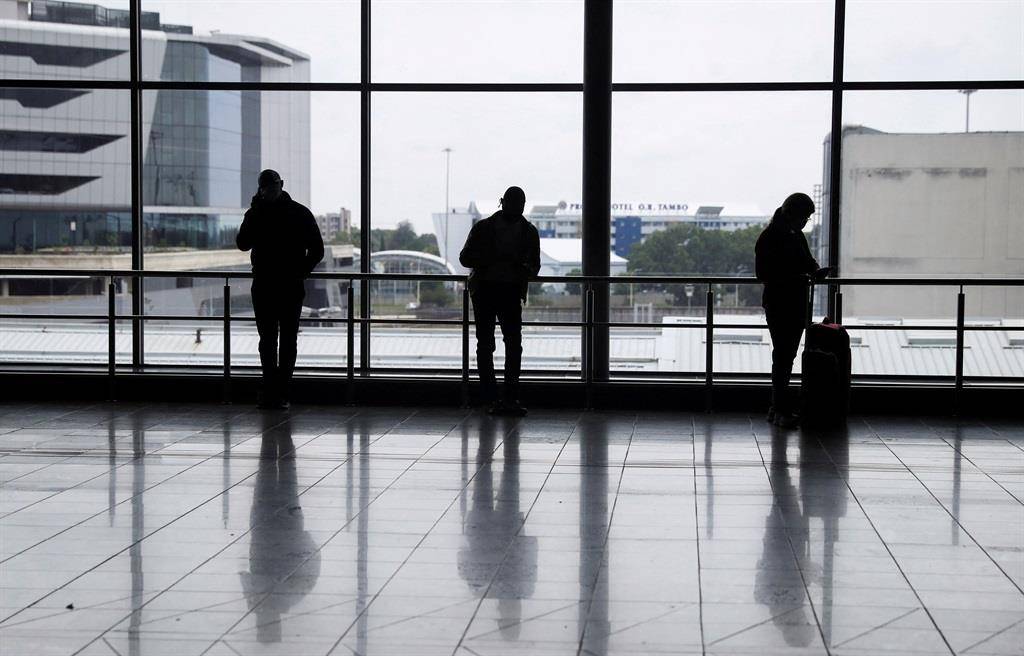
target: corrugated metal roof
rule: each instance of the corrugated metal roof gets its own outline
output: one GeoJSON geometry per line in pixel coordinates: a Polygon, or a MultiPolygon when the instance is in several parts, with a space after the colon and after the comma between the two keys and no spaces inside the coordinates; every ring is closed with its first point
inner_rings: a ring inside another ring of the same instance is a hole
{"type": "MultiPolygon", "coordinates": [[[[107,334],[105,325],[8,321],[0,325],[0,359],[6,363],[31,362],[106,362],[107,334]]],[[[612,329],[610,347],[613,370],[684,372],[704,371],[705,337],[703,328],[670,328],[665,325],[657,328],[612,329]]],[[[847,326],[856,342],[852,347],[853,371],[859,374],[953,376],[955,364],[955,348],[944,345],[931,346],[911,344],[906,330],[857,330],[858,320],[848,320],[847,326]]],[[[461,362],[461,332],[456,329],[404,329],[374,328],[371,356],[375,367],[458,367],[461,362]]],[[[223,338],[218,324],[203,324],[199,342],[195,341],[197,327],[147,325],[145,345],[147,362],[155,364],[193,364],[217,366],[222,362],[223,338]]],[[[992,330],[965,333],[964,370],[967,376],[1024,377],[1024,332],[992,330]]],[[[766,329],[753,328],[717,329],[713,363],[716,372],[731,373],[769,372],[771,361],[771,343],[766,329]],[[744,341],[741,336],[761,336],[761,342],[744,341]]],[[[524,366],[528,368],[571,371],[580,369],[581,331],[572,329],[528,328],[524,333],[524,366]]],[[[344,328],[304,328],[299,339],[299,364],[307,366],[341,367],[345,365],[347,341],[344,328]]],[[[233,364],[258,365],[258,337],[253,326],[243,324],[233,327],[231,343],[233,364]]],[[[119,359],[130,358],[131,338],[128,324],[117,327],[116,344],[119,359]]],[[[719,317],[728,323],[755,324],[760,317],[719,317]]],[[[500,364],[505,357],[500,335],[496,340],[496,360],[500,364]]],[[[1004,321],[1006,326],[1024,326],[1024,321],[1004,321]]],[[[666,317],[665,324],[685,324],[672,317],[666,317]]],[[[471,340],[471,359],[475,362],[475,342],[471,340]]],[[[798,357],[794,371],[801,370],[798,357]]],[[[940,337],[948,333],[929,331],[940,337]]]]}

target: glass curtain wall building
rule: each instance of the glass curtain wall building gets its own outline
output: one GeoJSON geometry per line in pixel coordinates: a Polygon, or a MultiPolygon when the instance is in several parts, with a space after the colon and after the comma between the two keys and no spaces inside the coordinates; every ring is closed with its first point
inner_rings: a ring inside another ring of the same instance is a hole
{"type": "MultiPolygon", "coordinates": [[[[384,233],[405,222],[435,239],[438,271],[456,271],[460,236],[512,183],[523,187],[545,237],[577,240],[581,274],[750,276],[756,233],[789,192],[804,191],[819,205],[807,236],[819,259],[846,277],[1024,277],[1024,200],[1019,172],[1024,169],[1024,4],[842,0],[741,2],[553,1],[522,3],[367,0],[207,3],[166,0],[113,0],[103,3],[0,0],[0,109],[0,268],[245,270],[248,257],[233,248],[234,235],[261,167],[280,170],[288,192],[321,216],[351,212],[351,229],[332,236],[326,270],[400,271],[384,233]],[[609,93],[599,98],[584,85],[585,70],[610,66],[609,93]],[[612,7],[608,37],[586,35],[587,14],[612,7]],[[608,211],[581,207],[595,180],[608,188],[608,211]],[[594,142],[611,166],[604,173],[584,151],[594,142]],[[587,243],[606,248],[608,260],[598,267],[587,243]],[[588,120],[604,105],[609,126],[588,120]]],[[[637,324],[597,332],[596,376],[704,376],[707,335],[702,328],[710,291],[716,320],[731,325],[713,330],[715,372],[747,376],[768,372],[771,349],[755,285],[637,282],[596,287],[598,322],[637,324]]],[[[863,287],[843,286],[843,319],[854,328],[854,371],[882,376],[949,376],[953,372],[957,286],[863,287]]],[[[354,289],[357,316],[396,323],[359,330],[354,356],[363,368],[450,370],[460,365],[459,328],[401,324],[408,319],[459,317],[458,285],[404,286],[362,283],[354,289]]],[[[1024,319],[1024,292],[1018,287],[966,289],[966,318],[987,330],[967,334],[965,371],[979,377],[1024,375],[1018,327],[1024,319]]],[[[119,357],[135,364],[215,364],[224,349],[211,325],[194,343],[195,326],[123,321],[119,357]]],[[[49,278],[6,276],[0,294],[7,305],[30,313],[93,312],[107,307],[103,277],[49,278]]],[[[221,280],[181,277],[118,289],[118,308],[133,314],[218,314],[221,280]]],[[[584,348],[579,328],[537,325],[526,328],[526,369],[581,375],[584,348]]],[[[532,287],[525,317],[540,324],[579,320],[586,296],[574,284],[532,287]]],[[[301,335],[299,366],[341,367],[346,361],[344,327],[326,322],[301,335]]],[[[347,308],[347,284],[323,282],[306,315],[337,319],[347,308]]],[[[246,315],[247,284],[233,282],[232,313],[246,315]]],[[[834,288],[819,290],[817,313],[835,312],[834,288]]],[[[255,364],[248,342],[231,350],[236,365],[255,364]]],[[[251,336],[254,327],[240,322],[235,336],[251,336]]]]}

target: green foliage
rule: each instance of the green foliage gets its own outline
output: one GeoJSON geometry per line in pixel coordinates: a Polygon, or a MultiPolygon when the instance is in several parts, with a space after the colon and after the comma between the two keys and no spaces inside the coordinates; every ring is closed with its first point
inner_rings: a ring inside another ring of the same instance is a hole
{"type": "MultiPolygon", "coordinates": [[[[565,283],[565,291],[570,295],[577,296],[581,295],[582,291],[580,283],[565,283]]],[[[567,273],[568,276],[577,276],[582,275],[582,271],[578,268],[574,268],[567,273]]]]}
{"type": "MultiPolygon", "coordinates": [[[[371,229],[370,240],[372,251],[393,250],[406,250],[422,252],[439,256],[439,250],[435,236],[431,233],[417,234],[410,222],[402,221],[395,229],[371,229]]],[[[340,232],[332,239],[331,244],[351,244],[357,247],[361,244],[361,234],[359,228],[353,228],[349,233],[340,232]]]]}
{"type": "Polygon", "coordinates": [[[454,301],[454,295],[441,281],[425,281],[421,283],[419,296],[421,306],[428,307],[448,307],[452,305],[454,301]]]}
{"type": "MultiPolygon", "coordinates": [[[[656,232],[630,250],[628,268],[630,273],[636,275],[693,275],[748,276],[754,273],[754,247],[762,227],[755,226],[735,231],[707,230],[691,224],[676,224],[662,231],[656,232]]],[[[686,303],[685,293],[682,285],[637,285],[644,291],[666,291],[672,293],[678,303],[686,303]]],[[[749,285],[743,285],[739,291],[739,302],[745,305],[757,305],[761,290],[749,285]]],[[[696,306],[704,305],[704,290],[696,290],[690,302],[696,306]]]]}

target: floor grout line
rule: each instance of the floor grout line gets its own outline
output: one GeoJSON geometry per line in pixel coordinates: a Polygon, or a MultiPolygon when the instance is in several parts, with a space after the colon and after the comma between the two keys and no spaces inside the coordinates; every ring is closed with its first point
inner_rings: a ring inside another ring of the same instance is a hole
{"type": "Polygon", "coordinates": [[[887,448],[906,470],[924,489],[933,499],[943,511],[947,513],[956,524],[985,556],[1023,596],[1024,590],[1009,574],[1002,566],[962,523],[959,518],[950,511],[942,501],[906,462],[888,444],[883,442],[887,448]]]}
{"type": "MultiPolygon", "coordinates": [[[[254,604],[223,632],[217,641],[225,641],[231,632],[247,617],[251,614],[274,593],[274,589],[289,578],[293,573],[297,571],[316,554],[320,553],[324,547],[350,524],[352,520],[348,520],[301,562],[292,568],[291,572],[276,583],[270,591],[262,594],[259,600],[254,604]]],[[[304,489],[299,496],[306,493],[335,472],[339,470],[354,458],[363,454],[362,449],[343,459],[326,473],[304,489]]],[[[366,444],[367,448],[385,437],[415,415],[415,410],[407,416],[407,417],[366,444]]],[[[303,444],[304,446],[331,431],[325,431],[303,444]]],[[[348,418],[343,424],[347,424],[359,417],[357,413],[348,418]]],[[[252,532],[253,528],[251,525],[248,530],[244,532],[243,536],[252,532]]],[[[362,508],[356,517],[368,509],[362,508]]],[[[215,642],[202,652],[204,655],[215,642]]],[[[279,508],[278,512],[287,508],[279,508]]],[[[211,559],[217,555],[216,553],[211,559]]]]}
{"type": "MultiPolygon", "coordinates": [[[[698,619],[701,650],[701,654],[706,654],[707,650],[704,621],[703,584],[703,576],[701,558],[700,524],[698,502],[699,498],[697,482],[696,427],[695,418],[691,416],[690,433],[692,467],[691,472],[693,487],[696,554],[698,604],[698,619]]],[[[706,433],[703,437],[707,448],[708,437],[706,433]]],[[[710,471],[705,471],[704,475],[710,478],[710,471]]],[[[713,478],[708,484],[713,486],[713,478]]],[[[707,470],[707,462],[704,469],[707,470]]]]}
{"type": "MultiPolygon", "coordinates": [[[[571,440],[579,426],[577,417],[572,430],[562,443],[557,454],[553,458],[543,481],[538,488],[530,505],[509,542],[502,553],[502,557],[495,567],[486,587],[480,596],[453,650],[453,656],[462,648],[473,651],[464,645],[469,630],[476,618],[479,610],[506,560],[515,540],[526,523],[531,512],[542,494],[551,474],[566,446],[571,440]]],[[[521,422],[517,422],[504,434],[501,444],[502,448],[506,445],[510,434],[517,430],[521,422]]],[[[482,470],[480,466],[470,480],[475,480],[482,470]]],[[[492,466],[492,459],[488,459],[488,462],[483,464],[483,468],[492,466]]],[[[517,434],[515,448],[519,449],[519,437],[517,434]]],[[[497,451],[497,444],[491,454],[497,451]]]]}
{"type": "MultiPolygon", "coordinates": [[[[47,639],[75,654],[149,652],[183,640],[199,653],[247,654],[267,632],[284,636],[279,645],[307,653],[366,656],[389,649],[473,656],[513,650],[652,653],[665,649],[706,654],[800,645],[831,655],[875,646],[947,653],[1012,653],[1023,621],[1016,617],[1024,581],[1014,581],[1016,537],[1003,537],[1022,498],[1014,478],[1024,446],[1009,423],[991,436],[977,423],[964,431],[924,418],[859,418],[844,432],[789,432],[787,455],[771,463],[776,447],[753,416],[732,413],[704,420],[692,413],[570,413],[506,420],[474,461],[479,412],[368,408],[334,419],[334,409],[292,410],[293,431],[248,409],[190,414],[184,405],[135,406],[131,415],[97,420],[115,439],[111,443],[94,427],[57,428],[56,449],[83,444],[86,450],[59,459],[39,452],[14,453],[7,472],[55,460],[23,474],[17,498],[48,494],[0,517],[17,553],[7,555],[0,641],[25,654],[47,639]],[[126,425],[135,417],[148,427],[193,426],[140,453],[126,425]],[[503,506],[492,511],[465,508],[475,489],[503,506]],[[786,521],[764,520],[767,503],[795,517],[786,521]],[[292,544],[290,513],[310,539],[292,544]],[[521,611],[505,612],[496,603],[521,598],[521,611]],[[466,562],[476,574],[463,574],[463,551],[484,549],[466,562]],[[502,493],[498,475],[523,479],[502,493]],[[235,570],[252,572],[241,594],[235,570]],[[522,555],[527,542],[541,558],[522,555]],[[490,540],[476,546],[476,528],[490,540]]],[[[61,414],[69,425],[89,423],[106,406],[97,404],[61,414]]]]}
{"type": "MultiPolygon", "coordinates": [[[[173,582],[171,585],[165,588],[144,602],[141,606],[130,611],[127,616],[119,620],[101,632],[99,636],[79,650],[75,652],[77,654],[92,644],[99,638],[105,638],[106,634],[118,625],[139,612],[154,600],[170,590],[176,585],[192,574],[201,567],[212,560],[239,541],[252,530],[251,527],[245,531],[240,531],[238,536],[233,540],[173,582]]],[[[157,532],[167,527],[219,497],[257,475],[263,467],[268,465],[265,463],[261,463],[257,470],[246,476],[219,493],[209,498],[202,503],[183,513],[166,524],[145,535],[137,541],[133,545],[143,541],[157,532]]],[[[288,419],[283,420],[266,428],[258,436],[262,441],[265,433],[275,430],[277,428],[288,419]]],[[[303,446],[328,431],[324,431],[319,434],[302,443],[303,446]]],[[[358,414],[353,415],[346,418],[342,425],[354,419],[358,414]]],[[[104,563],[100,564],[79,576],[75,580],[94,570],[104,563]]],[[[253,436],[242,441],[241,444],[254,440],[257,436],[253,436]]],[[[207,650],[217,642],[215,640],[207,649],[207,650]]],[[[112,558],[128,549],[128,548],[111,557],[112,558]]],[[[272,463],[276,464],[278,459],[275,459],[272,463]]],[[[293,444],[293,453],[296,449],[293,444]]],[[[345,463],[339,463],[339,467],[345,463]]],[[[64,583],[64,587],[70,583],[64,583]]]]}
{"type": "MultiPolygon", "coordinates": [[[[837,466],[827,446],[819,440],[833,467],[845,484],[850,494],[868,523],[877,536],[890,558],[937,632],[951,654],[955,656],[956,652],[927,607],[893,552],[890,546],[886,541],[865,508],[861,500],[840,467],[837,466]]],[[[872,433],[876,441],[884,443],[880,436],[874,430],[866,420],[861,420],[866,428],[872,433]]]]}
{"type": "MultiPolygon", "coordinates": [[[[793,542],[788,519],[784,517],[783,529],[790,552],[801,581],[805,598],[810,608],[820,638],[827,654],[832,655],[831,647],[822,624],[818,609],[811,594],[804,569],[801,565],[801,556],[793,542]]],[[[773,426],[770,429],[772,435],[771,454],[772,463],[777,462],[778,455],[776,451],[781,436],[781,444],[783,448],[783,463],[788,477],[788,453],[789,431],[773,426]]],[[[773,473],[766,460],[751,419],[750,429],[770,487],[772,491],[774,512],[774,504],[780,497],[776,487],[777,482],[773,473]]],[[[780,508],[780,514],[786,511],[780,508]]],[[[801,457],[804,449],[801,447],[801,457]]]]}
{"type": "MultiPolygon", "coordinates": [[[[622,483],[629,459],[629,455],[639,416],[634,413],[631,430],[625,449],[613,500],[609,510],[601,548],[601,557],[597,569],[597,573],[590,587],[589,597],[586,611],[584,615],[584,625],[580,630],[579,644],[576,656],[580,656],[585,649],[586,631],[587,624],[589,623],[597,590],[597,584],[605,570],[605,566],[608,549],[608,543],[615,512],[618,502],[622,483]]],[[[606,449],[608,445],[607,439],[604,444],[606,449]]],[[[607,495],[606,489],[602,494],[607,495]]]]}

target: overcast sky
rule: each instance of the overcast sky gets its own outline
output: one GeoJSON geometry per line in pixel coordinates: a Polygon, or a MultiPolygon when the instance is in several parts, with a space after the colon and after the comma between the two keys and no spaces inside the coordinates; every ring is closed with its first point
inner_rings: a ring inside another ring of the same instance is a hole
{"type": "MultiPolygon", "coordinates": [[[[529,202],[573,201],[581,198],[582,94],[447,94],[376,94],[373,101],[373,224],[386,227],[408,219],[421,231],[431,231],[430,214],[444,208],[444,148],[452,147],[451,198],[454,206],[475,200],[491,207],[508,184],[524,186],[529,202]]],[[[822,142],[830,126],[830,97],[827,92],[737,93],[700,94],[616,94],[613,109],[613,199],[623,202],[735,202],[758,205],[768,213],[791,191],[810,191],[822,178],[822,142]]],[[[802,81],[831,79],[833,1],[803,0],[616,0],[614,72],[615,81],[802,81]]],[[[374,81],[577,82],[582,80],[582,0],[376,0],[372,19],[374,81]]],[[[1024,79],[1024,0],[848,0],[846,79],[1024,79]]],[[[160,11],[165,22],[189,24],[199,31],[216,30],[269,37],[310,54],[313,81],[357,81],[359,60],[359,3],[355,0],[160,0],[143,0],[144,9],[160,11]]],[[[319,213],[345,206],[359,214],[359,114],[356,94],[316,93],[312,102],[312,208],[319,213]]],[[[860,92],[848,94],[843,120],[889,131],[948,132],[964,130],[964,97],[954,91],[936,92],[860,92]]],[[[971,97],[971,130],[1024,130],[1024,92],[984,90],[971,97]]]]}

